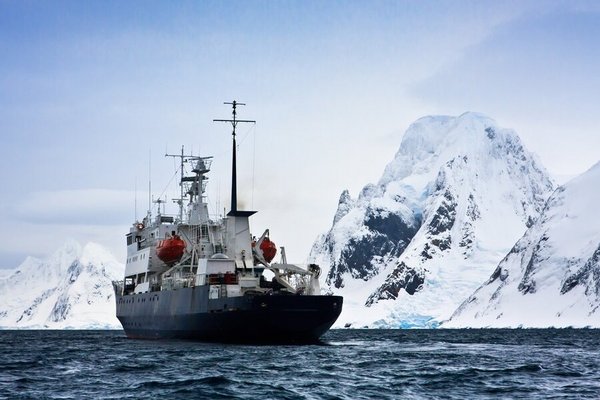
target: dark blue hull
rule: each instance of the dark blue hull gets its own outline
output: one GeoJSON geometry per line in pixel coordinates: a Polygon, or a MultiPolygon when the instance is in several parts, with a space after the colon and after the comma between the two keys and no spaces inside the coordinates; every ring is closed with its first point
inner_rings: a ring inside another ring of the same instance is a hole
{"type": "Polygon", "coordinates": [[[174,290],[117,296],[117,315],[128,337],[150,339],[170,338],[225,342],[245,342],[260,343],[315,342],[333,325],[341,312],[343,300],[341,296],[260,295],[209,299],[208,285],[174,290]]]}

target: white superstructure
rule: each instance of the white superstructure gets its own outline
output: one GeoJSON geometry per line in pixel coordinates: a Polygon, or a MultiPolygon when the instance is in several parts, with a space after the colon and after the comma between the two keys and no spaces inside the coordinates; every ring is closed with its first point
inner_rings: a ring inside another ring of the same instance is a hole
{"type": "MultiPolygon", "coordinates": [[[[287,263],[283,246],[281,250],[281,262],[274,264],[270,263],[276,251],[274,243],[270,241],[268,229],[257,239],[250,233],[249,218],[255,212],[237,210],[236,193],[235,153],[233,158],[232,203],[231,211],[224,217],[213,218],[209,216],[205,193],[212,158],[185,154],[182,146],[181,154],[167,156],[179,158],[181,170],[180,188],[182,193],[179,199],[173,199],[179,206],[178,216],[161,213],[159,200],[157,216],[152,216],[150,211],[142,221],[134,221],[127,236],[127,256],[124,281],[120,288],[122,295],[166,290],[203,285],[214,285],[210,289],[210,296],[230,297],[241,296],[248,291],[266,292],[270,290],[281,290],[296,294],[321,294],[318,279],[320,271],[317,265],[311,265],[306,269],[287,263]],[[268,282],[263,273],[266,268],[272,272],[272,279],[268,282]],[[186,166],[191,172],[187,177],[183,174],[186,166]],[[270,255],[264,253],[267,248],[270,255]]],[[[233,120],[216,120],[231,122],[234,128],[233,140],[235,152],[235,125],[239,122],[254,122],[236,119],[235,107],[241,103],[233,103],[233,120]]]]}

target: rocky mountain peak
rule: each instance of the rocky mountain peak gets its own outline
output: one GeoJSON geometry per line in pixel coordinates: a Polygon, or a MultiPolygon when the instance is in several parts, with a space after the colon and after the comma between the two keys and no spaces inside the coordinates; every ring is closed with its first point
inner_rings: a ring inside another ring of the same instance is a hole
{"type": "Polygon", "coordinates": [[[449,327],[582,327],[589,326],[600,327],[600,216],[600,162],[585,173],[555,190],[543,207],[542,214],[516,243],[496,268],[487,281],[468,297],[445,325],[449,327]]]}
{"type": "Polygon", "coordinates": [[[64,245],[44,261],[29,257],[9,275],[0,280],[0,328],[95,328],[118,327],[118,322],[115,316],[115,307],[112,280],[119,279],[123,275],[124,266],[116,261],[112,255],[100,245],[91,243],[83,247],[73,240],[68,240],[64,245]]]}
{"type": "Polygon", "coordinates": [[[334,217],[333,224],[335,224],[348,213],[349,210],[354,206],[354,202],[352,199],[348,190],[344,190],[340,196],[338,203],[338,207],[336,213],[334,217]]]}
{"type": "Polygon", "coordinates": [[[373,312],[374,308],[393,309],[396,315],[404,315],[412,320],[422,321],[451,313],[451,306],[438,308],[442,300],[432,300],[433,291],[451,290],[454,284],[467,296],[466,287],[473,289],[499,260],[499,255],[506,252],[538,215],[547,197],[553,189],[553,183],[535,156],[527,151],[514,131],[502,128],[492,119],[482,114],[469,112],[456,117],[432,116],[419,119],[408,128],[393,159],[386,167],[378,184],[366,184],[356,200],[352,200],[347,192],[342,193],[331,230],[316,240],[310,259],[325,266],[329,290],[354,298],[355,312],[369,306],[371,316],[386,317],[373,312]]]}

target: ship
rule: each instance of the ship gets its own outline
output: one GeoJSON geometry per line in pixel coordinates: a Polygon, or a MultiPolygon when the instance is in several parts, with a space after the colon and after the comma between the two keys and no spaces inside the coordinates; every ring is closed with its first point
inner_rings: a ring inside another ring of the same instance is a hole
{"type": "Polygon", "coordinates": [[[267,229],[259,235],[252,235],[250,228],[250,217],[257,212],[237,209],[236,127],[240,123],[255,123],[255,121],[238,119],[236,108],[246,104],[234,101],[223,103],[232,106],[232,118],[212,120],[232,124],[231,208],[227,214],[216,216],[209,214],[206,190],[213,157],[186,154],[182,146],[180,154],[164,154],[179,160],[180,191],[179,198],[173,200],[179,207],[179,213],[171,216],[164,211],[165,200],[159,200],[156,213],[150,206],[145,218],[134,222],[126,236],[127,256],[124,280],[113,282],[116,299],[116,314],[128,338],[151,339],[179,339],[218,342],[251,343],[316,343],[328,331],[342,312],[343,297],[321,293],[319,278],[321,270],[316,264],[301,265],[288,263],[284,247],[277,248],[267,229]]]}

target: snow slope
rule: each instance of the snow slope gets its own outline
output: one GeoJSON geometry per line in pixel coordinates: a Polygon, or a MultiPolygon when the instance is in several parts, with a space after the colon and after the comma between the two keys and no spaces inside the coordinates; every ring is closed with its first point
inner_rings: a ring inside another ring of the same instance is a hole
{"type": "Polygon", "coordinates": [[[534,156],[525,149],[515,131],[501,128],[489,117],[476,113],[466,113],[457,117],[431,116],[419,119],[408,128],[395,158],[387,165],[379,183],[366,185],[355,199],[346,190],[341,195],[331,230],[317,238],[308,260],[322,265],[326,279],[325,291],[345,296],[344,308],[337,325],[384,327],[418,327],[435,326],[441,321],[447,319],[460,303],[487,277],[514,243],[536,219],[554,187],[547,173],[534,156]]]}
{"type": "Polygon", "coordinates": [[[48,259],[42,260],[29,257],[8,276],[0,280],[0,328],[63,329],[121,328],[115,316],[115,300],[111,281],[123,278],[124,266],[116,261],[109,252],[97,244],[89,243],[82,248],[76,241],[68,241],[48,259]]]}
{"type": "Polygon", "coordinates": [[[600,162],[585,173],[557,189],[549,199],[540,218],[515,245],[498,266],[489,279],[462,304],[444,326],[449,327],[600,327],[600,227],[600,162]]]}

